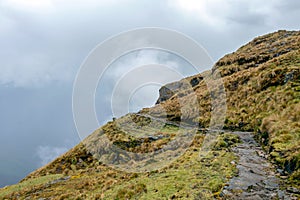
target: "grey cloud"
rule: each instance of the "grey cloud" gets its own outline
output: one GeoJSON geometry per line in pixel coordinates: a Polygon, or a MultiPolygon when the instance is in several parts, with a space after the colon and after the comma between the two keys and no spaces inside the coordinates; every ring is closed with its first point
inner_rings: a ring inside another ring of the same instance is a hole
{"type": "Polygon", "coordinates": [[[40,13],[31,13],[0,7],[1,11],[5,9],[5,15],[8,20],[1,22],[7,26],[11,26],[14,28],[7,30],[9,32],[0,38],[6,48],[1,51],[2,63],[2,74],[0,77],[2,84],[13,83],[11,85],[29,87],[35,84],[54,81],[70,81],[70,76],[74,76],[77,69],[81,62],[91,49],[105,38],[124,30],[140,26],[150,26],[158,23],[148,23],[157,20],[158,16],[148,12],[159,12],[154,5],[147,3],[147,11],[143,8],[144,4],[139,3],[132,7],[125,7],[121,4],[114,5],[114,7],[109,7],[109,13],[106,7],[96,6],[91,6],[76,7],[71,4],[63,6],[57,5],[57,10],[44,15],[40,13]],[[18,70],[20,75],[11,75],[18,70]]]}
{"type": "Polygon", "coordinates": [[[40,162],[38,166],[42,166],[50,162],[67,151],[68,149],[65,147],[59,147],[43,146],[39,146],[37,149],[37,154],[40,160],[40,162]]]}
{"type": "Polygon", "coordinates": [[[300,10],[300,1],[296,0],[281,0],[274,6],[277,10],[281,10],[281,12],[290,12],[288,13],[298,11],[300,10]]]}

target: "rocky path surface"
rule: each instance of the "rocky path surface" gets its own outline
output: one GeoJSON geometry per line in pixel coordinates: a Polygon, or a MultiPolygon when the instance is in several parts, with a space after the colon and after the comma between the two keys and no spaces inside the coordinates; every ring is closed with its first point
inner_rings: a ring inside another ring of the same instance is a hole
{"type": "MultiPolygon", "coordinates": [[[[286,191],[280,188],[280,183],[281,181],[276,174],[276,170],[272,164],[267,160],[267,154],[263,150],[259,144],[255,141],[251,132],[233,132],[221,130],[215,130],[221,132],[227,132],[238,135],[240,137],[241,143],[236,146],[232,149],[235,154],[239,157],[239,162],[235,163],[238,170],[238,176],[231,179],[221,193],[221,197],[224,199],[255,200],[297,200],[298,198],[293,196],[292,193],[286,191]]],[[[153,120],[158,120],[170,125],[179,126],[179,124],[175,122],[164,121],[161,119],[153,117],[149,115],[145,115],[137,114],[141,116],[147,117],[153,120]]],[[[188,129],[196,127],[194,126],[190,126],[185,124],[181,124],[180,127],[188,129]]],[[[206,128],[198,128],[199,131],[209,132],[214,131],[206,128]]]]}
{"type": "Polygon", "coordinates": [[[266,158],[266,155],[262,149],[259,145],[253,138],[252,134],[249,132],[233,132],[231,133],[236,134],[241,138],[241,143],[232,149],[239,157],[239,161],[237,164],[238,176],[231,179],[228,184],[224,189],[221,194],[222,197],[226,199],[251,199],[255,200],[264,199],[268,200],[271,199],[297,199],[279,188],[280,180],[275,174],[275,169],[269,162],[266,158]]]}

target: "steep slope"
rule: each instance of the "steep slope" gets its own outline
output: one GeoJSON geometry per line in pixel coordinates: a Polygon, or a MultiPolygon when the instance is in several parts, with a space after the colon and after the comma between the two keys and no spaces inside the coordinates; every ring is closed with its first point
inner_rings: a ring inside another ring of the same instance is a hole
{"type": "MultiPolygon", "coordinates": [[[[255,131],[257,137],[269,153],[271,158],[286,172],[291,175],[292,181],[299,180],[300,152],[300,78],[300,32],[294,31],[278,31],[278,32],[259,37],[255,39],[235,52],[225,56],[216,63],[212,70],[212,74],[218,69],[222,76],[226,89],[227,111],[225,122],[225,129],[250,131],[255,131]]],[[[160,105],[143,111],[159,117],[161,112],[159,110],[163,107],[172,119],[176,119],[180,118],[180,107],[175,99],[179,96],[185,104],[189,104],[189,91],[183,90],[178,92],[163,102],[160,105]]],[[[202,81],[193,88],[199,97],[199,106],[201,113],[201,117],[197,119],[200,125],[204,127],[208,127],[211,107],[210,102],[210,95],[205,88],[205,82],[202,81]]],[[[196,78],[201,79],[201,75],[195,75],[190,81],[196,78]]],[[[195,116],[190,117],[195,121],[195,116]]]]}
{"type": "MultiPolygon", "coordinates": [[[[202,145],[208,130],[198,130],[189,145],[188,149],[170,164],[153,171],[139,173],[119,171],[96,159],[91,153],[91,149],[83,144],[95,144],[101,135],[105,135],[115,145],[130,152],[143,153],[159,151],[168,143],[175,141],[177,136],[188,130],[188,126],[197,124],[201,127],[209,128],[212,110],[219,110],[218,106],[212,107],[211,96],[218,94],[207,90],[206,80],[220,72],[225,87],[227,108],[224,128],[230,130],[253,131],[267,152],[270,159],[282,169],[281,173],[287,175],[287,183],[300,189],[300,42],[300,31],[279,31],[278,32],[259,37],[232,53],[225,56],[216,63],[212,70],[185,79],[162,87],[160,91],[160,96],[155,106],[141,110],[138,114],[129,114],[121,118],[108,123],[92,134],[86,140],[44,167],[32,173],[17,185],[8,187],[0,190],[0,198],[15,199],[21,198],[82,199],[198,199],[218,197],[223,188],[231,177],[237,173],[235,166],[237,158],[229,148],[239,142],[238,136],[227,133],[220,132],[212,144],[210,152],[200,157],[202,145]],[[166,125],[158,126],[159,120],[150,127],[151,122],[167,117],[169,121],[166,125]],[[194,94],[198,96],[197,109],[193,98],[194,94]],[[122,124],[129,129],[120,128],[118,124],[122,124]],[[186,106],[183,114],[181,104],[186,106]],[[190,83],[191,87],[185,87],[185,83],[190,83]],[[185,126],[178,126],[179,122],[183,122],[185,126]]],[[[107,158],[114,156],[108,154],[107,158]]]]}

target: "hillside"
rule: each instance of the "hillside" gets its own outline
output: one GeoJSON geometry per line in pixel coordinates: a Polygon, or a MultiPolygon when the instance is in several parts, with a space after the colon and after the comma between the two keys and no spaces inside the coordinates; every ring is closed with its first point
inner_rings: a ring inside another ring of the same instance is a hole
{"type": "Polygon", "coordinates": [[[224,56],[213,66],[212,70],[166,85],[160,89],[160,97],[152,108],[145,108],[138,113],[132,113],[110,122],[97,130],[82,142],[68,152],[47,165],[32,173],[23,180],[19,184],[0,189],[0,199],[37,199],[41,198],[50,199],[199,199],[224,198],[222,190],[234,176],[238,175],[236,164],[240,158],[232,149],[241,142],[237,134],[233,134],[232,131],[245,131],[252,132],[256,140],[260,143],[267,154],[267,159],[276,165],[283,185],[296,191],[295,196],[300,190],[300,31],[280,31],[258,37],[240,48],[235,52],[224,56]],[[202,153],[202,145],[211,131],[207,128],[215,126],[211,121],[212,112],[218,112],[221,106],[212,106],[211,96],[219,94],[213,91],[208,91],[206,81],[214,76],[220,72],[225,89],[227,107],[223,130],[213,131],[215,138],[210,145],[210,151],[202,153]],[[166,150],[163,157],[158,157],[159,163],[147,158],[133,156],[147,154],[155,156],[161,149],[166,150]],[[107,143],[113,144],[121,150],[110,152],[107,143]],[[134,154],[125,154],[122,149],[134,154]],[[183,113],[181,104],[186,106],[183,113]],[[195,93],[197,97],[197,101],[192,97],[195,93]],[[131,159],[140,161],[130,163],[131,159]],[[186,83],[190,83],[190,87],[185,87],[186,83]],[[157,163],[162,165],[155,169],[157,163]],[[162,121],[166,116],[167,122],[162,121]],[[116,165],[120,168],[111,167],[116,165]]]}

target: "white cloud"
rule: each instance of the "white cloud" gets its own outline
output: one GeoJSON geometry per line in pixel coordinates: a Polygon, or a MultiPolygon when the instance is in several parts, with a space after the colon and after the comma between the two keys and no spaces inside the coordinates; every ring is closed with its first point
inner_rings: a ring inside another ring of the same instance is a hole
{"type": "MultiPolygon", "coordinates": [[[[73,6],[84,8],[88,7],[103,6],[109,6],[113,5],[118,2],[119,3],[121,3],[116,0],[2,0],[0,5],[3,7],[20,11],[27,12],[43,14],[45,14],[45,12],[53,12],[58,8],[75,7],[73,6]]],[[[123,1],[125,0],[121,0],[121,2],[123,1]]]]}
{"type": "Polygon", "coordinates": [[[52,161],[59,156],[66,152],[68,149],[64,147],[59,147],[43,146],[39,146],[37,149],[37,156],[39,157],[40,161],[38,165],[41,166],[46,165],[48,163],[52,161]]]}
{"type": "Polygon", "coordinates": [[[228,10],[228,6],[225,2],[224,0],[174,0],[169,0],[169,5],[173,5],[178,9],[183,12],[183,13],[192,17],[195,17],[200,20],[204,23],[210,25],[222,24],[224,23],[222,14],[223,15],[228,10]]]}
{"type": "Polygon", "coordinates": [[[175,60],[175,56],[171,59],[167,57],[171,55],[172,54],[157,50],[141,50],[143,51],[139,51],[128,54],[116,60],[116,62],[110,66],[110,68],[114,69],[109,71],[109,76],[114,77],[114,79],[116,79],[134,69],[144,65],[151,64],[160,64],[167,65],[178,70],[179,66],[178,60],[175,60]]]}
{"type": "Polygon", "coordinates": [[[286,1],[280,0],[269,1],[253,0],[250,1],[246,0],[181,0],[169,0],[169,5],[175,7],[182,13],[187,16],[197,19],[203,23],[211,26],[217,29],[222,30],[228,26],[237,24],[242,25],[257,25],[261,24],[266,25],[271,27],[279,24],[275,21],[277,16],[280,16],[280,18],[285,17],[280,9],[281,5],[286,1]]]}
{"type": "Polygon", "coordinates": [[[7,8],[14,9],[20,11],[25,11],[35,13],[44,13],[47,11],[53,11],[54,8],[53,1],[49,0],[4,0],[1,2],[1,6],[7,8]]]}
{"type": "Polygon", "coordinates": [[[103,119],[104,108],[110,108],[112,105],[113,114],[118,117],[123,115],[130,111],[130,112],[137,111],[144,107],[148,107],[155,104],[158,97],[158,91],[161,86],[166,84],[196,73],[197,71],[189,64],[181,58],[173,54],[159,50],[143,50],[130,53],[118,59],[112,64],[109,67],[101,79],[99,83],[96,96],[97,96],[96,101],[99,106],[100,110],[97,110],[99,114],[99,121],[104,121],[107,119],[103,119]],[[158,67],[160,67],[160,72],[158,72],[158,67]]]}

